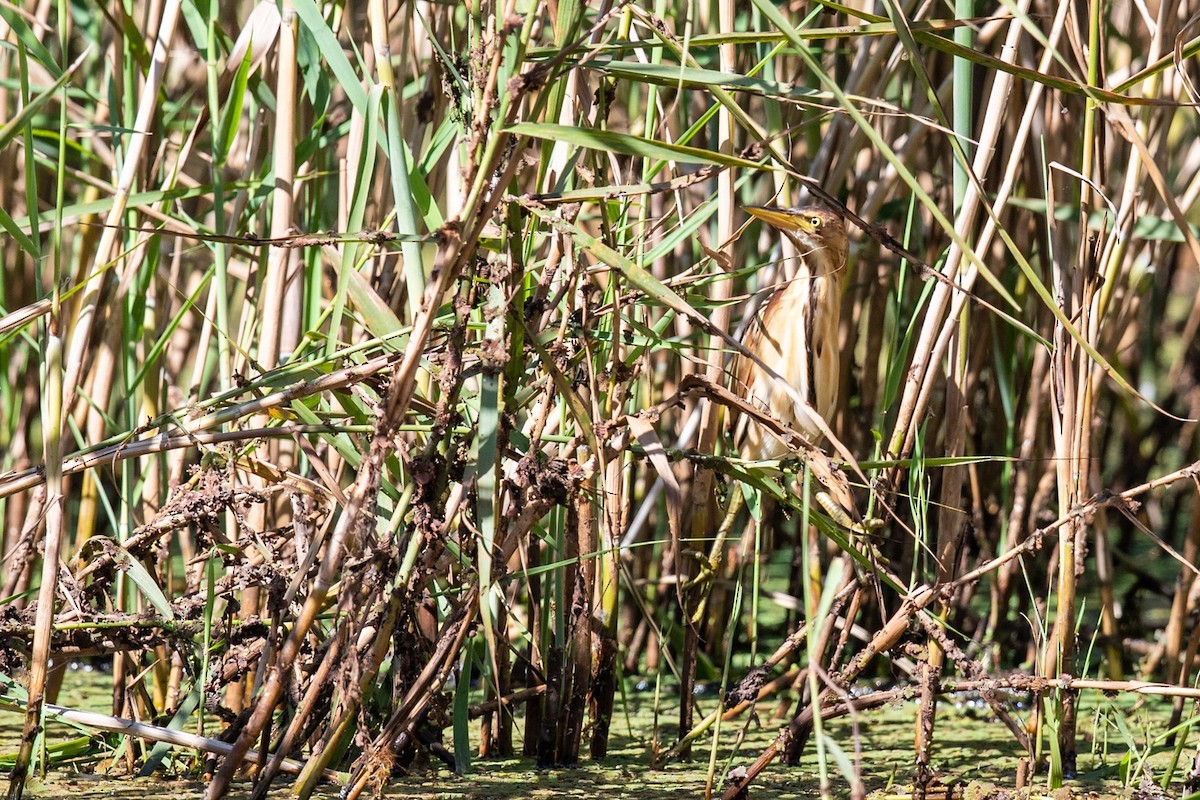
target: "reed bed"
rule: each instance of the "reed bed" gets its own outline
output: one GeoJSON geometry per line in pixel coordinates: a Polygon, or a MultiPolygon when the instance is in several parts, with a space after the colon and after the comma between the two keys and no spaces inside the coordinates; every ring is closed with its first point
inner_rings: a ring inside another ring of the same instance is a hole
{"type": "Polygon", "coordinates": [[[1075,785],[1080,693],[1152,693],[1176,697],[1171,766],[1156,779],[1176,794],[1200,790],[1195,751],[1200,462],[1200,266],[1195,3],[751,2],[245,2],[154,2],[1,5],[0,248],[0,509],[0,714],[23,730],[8,797],[58,762],[45,748],[44,721],[56,717],[127,736],[115,753],[97,744],[82,757],[149,774],[165,768],[208,776],[211,799],[249,773],[255,799],[286,779],[302,797],[333,780],[353,799],[437,763],[465,772],[475,760],[523,752],[531,769],[605,759],[625,680],[642,675],[680,692],[680,713],[646,755],[645,769],[682,757],[706,762],[708,793],[741,798],[760,775],[816,752],[821,793],[861,797],[880,780],[824,723],[904,696],[917,701],[910,792],[937,791],[938,697],[975,690],[1025,754],[1011,769],[1015,787],[1075,785]],[[785,462],[744,462],[730,449],[725,422],[744,406],[725,376],[741,332],[768,290],[795,274],[797,253],[740,206],[813,202],[844,212],[852,235],[840,334],[842,404],[824,441],[800,442],[785,462]],[[80,658],[112,664],[111,716],[56,705],[65,665],[80,658]],[[739,746],[753,710],[781,729],[765,749],[739,746]],[[855,509],[828,503],[829,487],[850,486],[855,509]],[[1013,707],[1013,689],[1034,697],[1032,711],[1013,707]],[[739,493],[748,512],[721,522],[739,493]]]}

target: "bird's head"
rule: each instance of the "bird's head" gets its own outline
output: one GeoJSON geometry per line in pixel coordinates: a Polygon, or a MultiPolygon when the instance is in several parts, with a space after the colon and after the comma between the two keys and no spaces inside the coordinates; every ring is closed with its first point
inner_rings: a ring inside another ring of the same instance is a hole
{"type": "Polygon", "coordinates": [[[793,240],[803,255],[825,256],[829,269],[839,269],[845,264],[848,248],[848,239],[845,224],[839,216],[821,207],[811,206],[789,209],[776,207],[748,206],[744,209],[752,216],[769,224],[793,240]]]}

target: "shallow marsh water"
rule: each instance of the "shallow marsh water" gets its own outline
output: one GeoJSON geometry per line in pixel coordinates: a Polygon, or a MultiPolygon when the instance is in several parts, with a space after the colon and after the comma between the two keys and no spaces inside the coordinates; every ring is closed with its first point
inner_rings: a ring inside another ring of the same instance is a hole
{"type": "MultiPolygon", "coordinates": [[[[609,759],[600,764],[586,760],[574,769],[538,770],[525,758],[473,760],[469,774],[458,776],[439,765],[425,764],[412,773],[395,779],[384,795],[390,798],[614,798],[703,797],[712,737],[697,742],[692,761],[650,770],[657,716],[659,745],[670,744],[678,699],[663,692],[655,715],[653,693],[635,692],[630,685],[627,715],[620,708],[614,722],[609,759]]],[[[1007,731],[977,705],[944,701],[939,705],[933,765],[945,782],[974,782],[978,788],[1013,787],[1018,750],[1007,731]]],[[[86,761],[58,765],[45,780],[31,786],[33,796],[51,798],[199,798],[205,789],[202,781],[155,777],[134,779],[115,770],[107,775],[92,770],[93,755],[86,761]]],[[[910,781],[915,703],[901,703],[860,715],[862,771],[868,791],[901,787],[910,781]]],[[[1096,724],[1097,701],[1114,714],[1118,708],[1101,697],[1085,697],[1079,759],[1080,777],[1069,786],[1094,797],[1124,797],[1118,766],[1127,750],[1124,736],[1115,725],[1096,724]],[[1107,730],[1108,750],[1102,749],[1107,730]]],[[[768,719],[775,704],[763,703],[757,720],[738,719],[723,726],[716,774],[753,760],[783,723],[768,719]],[[743,729],[745,734],[736,755],[730,761],[733,745],[743,729]]],[[[810,745],[801,766],[772,765],[756,782],[750,796],[786,800],[815,797],[819,788],[815,749],[810,745]]],[[[110,677],[98,671],[71,670],[64,681],[60,704],[101,712],[108,711],[110,677]]],[[[1138,749],[1145,746],[1144,730],[1164,730],[1170,703],[1158,702],[1124,709],[1124,724],[1138,749]]],[[[854,737],[849,719],[829,722],[826,733],[848,758],[854,758],[854,737]]],[[[0,754],[12,754],[19,736],[19,715],[0,715],[0,754]]],[[[51,743],[80,735],[73,728],[51,721],[51,743]]],[[[848,784],[830,764],[835,796],[848,797],[848,784]]],[[[1171,755],[1160,747],[1149,762],[1160,771],[1171,755]]],[[[716,706],[716,695],[699,698],[698,715],[716,706]]],[[[271,796],[291,797],[288,785],[281,782],[271,796]]],[[[319,796],[336,799],[339,787],[329,786],[319,796]]],[[[249,785],[243,784],[230,797],[246,798],[249,785]]],[[[516,731],[518,748],[523,724],[518,717],[516,731]]],[[[1185,749],[1185,769],[1195,745],[1185,749]]]]}

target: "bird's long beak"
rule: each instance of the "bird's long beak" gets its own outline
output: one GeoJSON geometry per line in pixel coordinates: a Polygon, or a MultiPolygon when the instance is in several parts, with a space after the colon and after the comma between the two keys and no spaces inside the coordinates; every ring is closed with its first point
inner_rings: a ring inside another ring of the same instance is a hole
{"type": "Polygon", "coordinates": [[[775,207],[751,206],[744,206],[745,211],[751,215],[783,231],[807,230],[808,226],[804,224],[805,218],[792,210],[775,207]]]}

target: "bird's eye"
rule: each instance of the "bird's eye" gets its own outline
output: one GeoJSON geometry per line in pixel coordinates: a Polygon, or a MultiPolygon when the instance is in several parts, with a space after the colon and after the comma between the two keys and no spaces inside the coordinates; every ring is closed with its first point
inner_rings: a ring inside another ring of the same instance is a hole
{"type": "Polygon", "coordinates": [[[821,224],[821,220],[820,217],[814,216],[810,218],[811,225],[815,228],[819,228],[821,224]]]}

